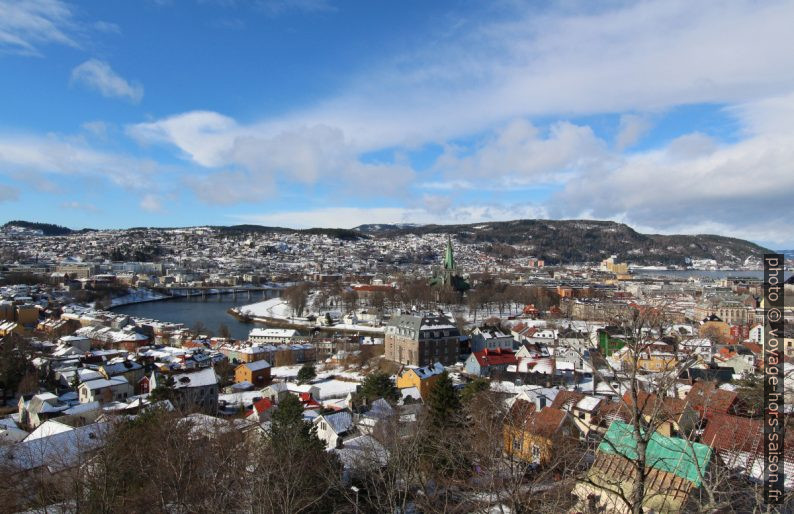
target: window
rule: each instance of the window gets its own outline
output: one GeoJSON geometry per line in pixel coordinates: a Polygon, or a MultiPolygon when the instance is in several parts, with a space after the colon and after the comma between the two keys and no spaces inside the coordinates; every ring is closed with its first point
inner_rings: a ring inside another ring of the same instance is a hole
{"type": "Polygon", "coordinates": [[[534,444],[533,444],[531,449],[533,462],[534,461],[536,462],[540,461],[541,453],[540,447],[538,445],[534,444]]]}
{"type": "Polygon", "coordinates": [[[522,441],[520,437],[518,436],[514,436],[513,438],[512,445],[512,449],[515,451],[521,451],[522,447],[522,441]]]}

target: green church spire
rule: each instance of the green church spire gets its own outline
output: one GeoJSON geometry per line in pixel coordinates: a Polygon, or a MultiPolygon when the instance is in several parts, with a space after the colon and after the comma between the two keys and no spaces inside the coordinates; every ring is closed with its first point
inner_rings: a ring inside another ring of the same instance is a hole
{"type": "Polygon", "coordinates": [[[448,235],[448,240],[445,254],[444,263],[444,270],[454,270],[455,268],[453,249],[451,241],[451,236],[448,235]]]}

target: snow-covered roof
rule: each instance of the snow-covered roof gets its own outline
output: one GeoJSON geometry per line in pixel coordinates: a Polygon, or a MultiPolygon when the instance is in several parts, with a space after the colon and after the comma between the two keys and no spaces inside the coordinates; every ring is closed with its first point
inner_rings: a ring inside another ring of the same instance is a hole
{"type": "Polygon", "coordinates": [[[218,379],[214,369],[210,367],[197,371],[186,373],[175,374],[173,377],[175,383],[174,388],[178,389],[182,388],[201,387],[215,385],[218,383],[218,379]]]}
{"type": "Polygon", "coordinates": [[[341,434],[350,430],[353,424],[352,415],[349,411],[339,411],[334,413],[322,415],[317,418],[317,420],[324,420],[337,435],[341,434]]]}
{"type": "Polygon", "coordinates": [[[443,373],[444,367],[441,363],[437,362],[436,363],[423,367],[410,368],[418,375],[420,379],[426,379],[439,374],[443,373]]]}
{"type": "Polygon", "coordinates": [[[249,334],[249,338],[256,337],[280,337],[278,338],[291,337],[295,336],[298,334],[297,330],[291,329],[262,328],[253,328],[249,334]]]}
{"type": "Polygon", "coordinates": [[[258,371],[272,367],[267,361],[263,360],[259,360],[253,362],[241,364],[241,365],[246,367],[252,371],[258,371]]]}
{"type": "Polygon", "coordinates": [[[585,396],[576,404],[576,408],[582,410],[586,411],[591,412],[598,406],[602,399],[590,396],[585,396]]]}
{"type": "Polygon", "coordinates": [[[90,380],[82,383],[80,387],[85,387],[91,390],[97,390],[121,385],[128,384],[127,379],[122,376],[117,377],[113,377],[109,379],[100,379],[90,380]]]}

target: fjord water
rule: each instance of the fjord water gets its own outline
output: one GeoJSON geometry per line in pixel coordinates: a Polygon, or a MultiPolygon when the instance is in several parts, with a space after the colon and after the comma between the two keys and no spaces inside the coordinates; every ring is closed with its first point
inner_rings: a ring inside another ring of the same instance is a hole
{"type": "Polygon", "coordinates": [[[223,324],[229,327],[232,337],[236,339],[245,339],[252,328],[264,325],[255,323],[244,323],[227,313],[228,308],[254,303],[278,296],[279,290],[268,290],[263,292],[252,293],[251,298],[244,294],[238,294],[235,299],[232,294],[218,295],[210,295],[203,299],[199,297],[179,298],[150,302],[125,305],[111,309],[115,312],[141,318],[149,318],[164,321],[182,323],[188,328],[193,327],[197,322],[201,322],[213,335],[217,335],[219,326],[223,324]]]}

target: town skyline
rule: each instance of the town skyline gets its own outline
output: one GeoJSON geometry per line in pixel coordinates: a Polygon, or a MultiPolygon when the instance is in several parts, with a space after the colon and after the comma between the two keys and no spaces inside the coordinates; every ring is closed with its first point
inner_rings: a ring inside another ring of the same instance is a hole
{"type": "Polygon", "coordinates": [[[50,1],[0,3],[0,63],[6,71],[0,85],[0,217],[97,228],[255,224],[296,228],[356,226],[365,223],[455,224],[531,218],[612,220],[625,223],[642,233],[683,234],[715,233],[750,240],[770,248],[794,247],[787,221],[793,212],[785,192],[792,190],[790,113],[794,107],[794,57],[787,50],[792,37],[785,23],[794,13],[792,2],[687,5],[683,2],[624,3],[595,7],[583,3],[543,6],[531,3],[365,5],[317,0],[245,3],[232,1],[115,3],[50,1]]]}

